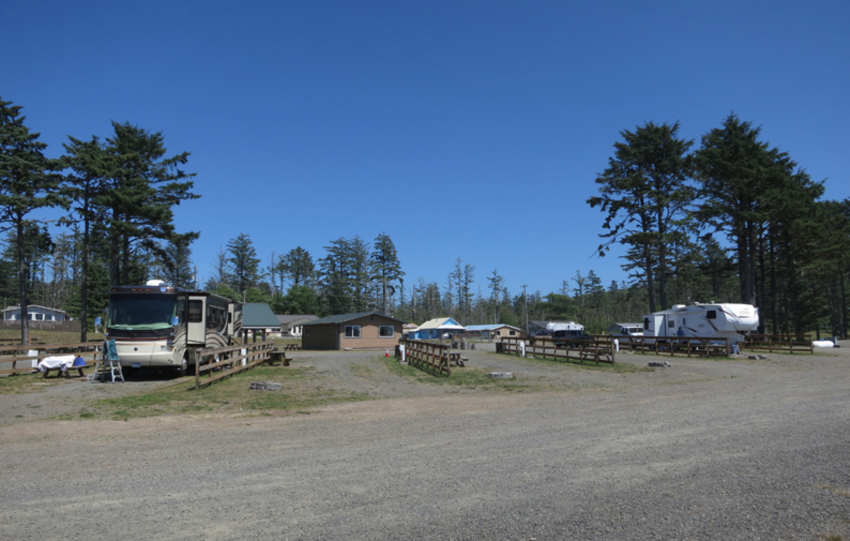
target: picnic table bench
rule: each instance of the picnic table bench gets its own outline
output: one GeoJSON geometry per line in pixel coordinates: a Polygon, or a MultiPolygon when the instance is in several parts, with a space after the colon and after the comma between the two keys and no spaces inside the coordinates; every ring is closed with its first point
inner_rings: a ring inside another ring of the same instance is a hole
{"type": "Polygon", "coordinates": [[[270,351],[270,355],[269,362],[272,366],[276,362],[280,361],[283,366],[289,366],[291,359],[286,357],[286,348],[276,348],[270,351]]]}
{"type": "Polygon", "coordinates": [[[455,365],[460,367],[464,367],[465,365],[464,363],[468,361],[468,358],[461,356],[461,353],[457,352],[449,352],[450,360],[450,364],[454,363],[455,365]]]}
{"type": "Polygon", "coordinates": [[[71,372],[76,370],[81,378],[86,377],[83,371],[87,368],[93,368],[96,364],[87,364],[84,360],[83,364],[74,364],[69,366],[65,365],[53,366],[46,366],[41,363],[40,362],[38,370],[43,373],[43,378],[47,378],[50,371],[56,371],[60,373],[56,377],[60,377],[64,373],[66,377],[71,377],[71,372]]]}

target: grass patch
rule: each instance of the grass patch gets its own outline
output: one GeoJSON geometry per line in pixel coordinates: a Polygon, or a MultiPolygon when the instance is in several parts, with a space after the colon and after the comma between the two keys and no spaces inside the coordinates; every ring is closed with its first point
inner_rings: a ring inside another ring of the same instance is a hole
{"type": "MultiPolygon", "coordinates": [[[[630,363],[624,363],[622,362],[613,364],[607,363],[602,363],[598,364],[590,361],[580,362],[576,359],[565,360],[559,359],[557,361],[551,358],[547,358],[528,356],[525,360],[542,363],[559,364],[576,368],[581,369],[618,374],[626,374],[642,372],[655,372],[654,368],[646,366],[640,366],[630,363]]],[[[522,359],[520,356],[516,358],[522,359]]]]}
{"type": "Polygon", "coordinates": [[[199,390],[194,389],[194,383],[181,382],[155,391],[116,398],[109,398],[93,401],[85,411],[85,418],[106,417],[118,420],[150,416],[217,412],[297,413],[307,412],[328,404],[367,400],[368,396],[362,394],[336,391],[315,384],[318,377],[313,368],[277,367],[264,366],[233,375],[199,390]],[[280,391],[249,391],[250,381],[273,381],[283,384],[280,391]]]}
{"type": "Polygon", "coordinates": [[[65,378],[52,378],[47,379],[43,378],[41,374],[17,374],[4,377],[0,377],[0,394],[22,394],[42,391],[44,388],[66,383],[72,381],[65,378]]]}
{"type": "Polygon", "coordinates": [[[399,364],[395,358],[381,358],[392,373],[401,377],[413,380],[417,383],[463,387],[467,389],[481,389],[520,392],[530,392],[536,390],[540,386],[533,386],[515,379],[498,379],[490,378],[488,371],[481,368],[469,366],[461,367],[451,367],[451,373],[449,377],[432,375],[413,366],[399,364]]]}
{"type": "Polygon", "coordinates": [[[368,366],[360,364],[353,364],[350,369],[353,375],[359,377],[368,377],[373,373],[372,369],[368,366]]]}

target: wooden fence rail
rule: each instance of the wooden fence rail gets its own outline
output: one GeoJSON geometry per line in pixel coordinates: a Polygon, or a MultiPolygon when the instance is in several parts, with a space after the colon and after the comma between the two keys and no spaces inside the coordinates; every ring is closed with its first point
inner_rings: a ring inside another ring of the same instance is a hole
{"type": "Polygon", "coordinates": [[[224,378],[249,369],[259,364],[272,362],[273,358],[271,354],[274,346],[272,342],[259,342],[218,348],[209,348],[196,351],[195,374],[196,389],[224,378]],[[202,382],[201,378],[202,374],[207,376],[202,382]]]}
{"type": "Polygon", "coordinates": [[[615,364],[615,350],[614,345],[610,337],[599,338],[588,340],[554,339],[548,338],[524,338],[502,337],[501,344],[497,343],[497,352],[519,355],[525,354],[545,359],[564,360],[576,359],[581,363],[587,360],[597,364],[601,362],[615,364]]]}
{"type": "Polygon", "coordinates": [[[451,372],[450,363],[451,346],[416,340],[401,339],[399,344],[404,347],[405,357],[409,364],[421,370],[437,375],[443,375],[450,376],[451,372]]]}
{"type": "Polygon", "coordinates": [[[807,351],[813,354],[814,348],[812,341],[811,334],[780,334],[776,335],[760,334],[751,334],[746,336],[744,344],[744,349],[749,350],[767,350],[771,352],[775,350],[779,351],[792,353],[796,351],[807,351]]]}
{"type": "Polygon", "coordinates": [[[0,374],[13,374],[34,372],[39,362],[47,357],[58,355],[73,355],[83,358],[89,364],[93,364],[103,345],[102,341],[94,342],[67,344],[43,345],[26,345],[0,346],[0,374]]]}
{"type": "Polygon", "coordinates": [[[704,356],[725,356],[731,353],[729,338],[725,337],[652,337],[630,336],[615,336],[620,350],[637,351],[644,353],[648,351],[653,352],[657,355],[664,354],[685,354],[689,357],[693,355],[704,356]]]}

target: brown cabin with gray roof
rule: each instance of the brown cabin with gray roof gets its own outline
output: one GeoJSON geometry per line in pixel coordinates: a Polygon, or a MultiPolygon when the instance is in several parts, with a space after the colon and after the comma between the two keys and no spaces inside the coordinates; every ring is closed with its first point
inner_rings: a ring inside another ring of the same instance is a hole
{"type": "Polygon", "coordinates": [[[402,335],[402,327],[406,322],[375,312],[364,312],[331,316],[303,323],[302,348],[310,350],[371,349],[394,349],[402,335]]]}

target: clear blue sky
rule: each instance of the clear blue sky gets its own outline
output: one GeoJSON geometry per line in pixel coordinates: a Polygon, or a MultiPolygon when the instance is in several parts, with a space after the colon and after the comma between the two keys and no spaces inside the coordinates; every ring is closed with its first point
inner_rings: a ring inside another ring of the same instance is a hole
{"type": "Polygon", "coordinates": [[[250,235],[263,261],[301,245],[317,259],[331,240],[358,235],[370,242],[383,231],[395,241],[408,285],[420,278],[443,285],[457,258],[477,267],[476,281],[486,293],[487,277],[496,268],[516,295],[524,284],[545,294],[560,289],[562,281],[594,268],[605,284],[625,279],[617,249],[604,259],[593,257],[604,215],[586,204],[620,134],[646,122],[681,123],[681,136],[697,140],[732,112],[762,128],[762,138],[787,152],[816,180],[826,180],[826,199],[850,198],[846,157],[850,143],[850,1],[651,2],[477,1],[118,2],[7,0],[0,5],[0,98],[23,106],[29,128],[41,133],[51,156],[59,156],[68,137],[111,136],[111,120],[163,132],[170,155],[190,150],[189,171],[196,172],[195,191],[203,197],[175,208],[178,228],[202,233],[192,249],[202,282],[210,276],[215,255],[241,232],[250,235]]]}

